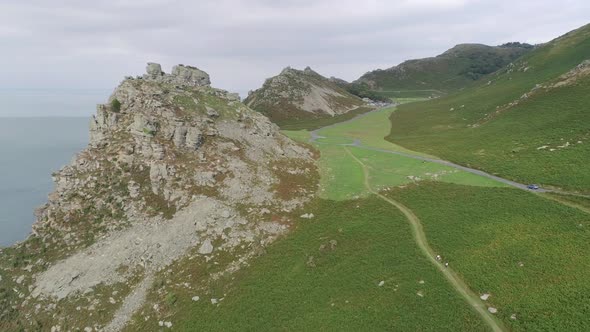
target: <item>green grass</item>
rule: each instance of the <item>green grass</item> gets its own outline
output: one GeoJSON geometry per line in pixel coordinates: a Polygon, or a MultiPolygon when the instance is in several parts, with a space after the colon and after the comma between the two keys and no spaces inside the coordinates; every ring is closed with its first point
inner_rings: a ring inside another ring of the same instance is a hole
{"type": "Polygon", "coordinates": [[[590,192],[590,172],[586,171],[587,162],[590,158],[590,133],[587,124],[590,120],[590,77],[580,79],[575,85],[548,90],[540,89],[536,94],[499,114],[495,114],[497,108],[519,99],[525,93],[530,91],[537,84],[548,83],[590,57],[590,26],[586,26],[544,46],[539,48],[516,61],[514,66],[489,77],[490,84],[482,84],[452,95],[421,103],[416,103],[400,106],[398,111],[391,115],[391,132],[387,139],[409,149],[436,155],[442,158],[497,174],[503,177],[526,183],[535,183],[583,192],[590,192]],[[567,142],[571,144],[566,148],[559,148],[567,142]],[[537,149],[547,145],[546,149],[537,149]]]}
{"type": "Polygon", "coordinates": [[[590,214],[590,198],[586,197],[582,197],[571,195],[560,194],[554,193],[545,193],[548,197],[564,204],[572,207],[577,208],[590,214]]]}
{"type": "Polygon", "coordinates": [[[338,125],[323,129],[318,132],[318,135],[328,137],[328,139],[319,139],[320,143],[330,142],[329,140],[339,139],[342,142],[352,142],[356,139],[360,140],[363,145],[383,149],[394,151],[412,153],[425,156],[425,154],[417,153],[385,140],[384,138],[390,131],[391,126],[387,118],[397,109],[393,107],[374,112],[361,117],[353,121],[339,124],[338,125]]]}
{"type": "Polygon", "coordinates": [[[293,140],[303,143],[308,143],[311,137],[309,131],[305,130],[299,130],[295,131],[295,130],[291,131],[287,130],[280,131],[293,140]]]}
{"type": "MultiPolygon", "coordinates": [[[[319,166],[320,174],[320,197],[335,200],[343,200],[368,196],[368,192],[364,185],[364,178],[362,168],[357,164],[340,144],[348,144],[357,139],[365,146],[387,150],[407,153],[422,156],[426,155],[408,150],[382,139],[389,132],[389,125],[388,118],[395,108],[390,108],[371,113],[349,122],[339,124],[320,130],[317,134],[326,137],[318,140],[319,144],[313,144],[320,152],[319,166]]],[[[414,182],[416,176],[422,180],[437,180],[469,185],[484,186],[503,186],[499,183],[486,178],[445,166],[393,154],[368,150],[354,147],[350,147],[351,151],[371,168],[371,184],[376,188],[383,188],[408,184],[414,182]]],[[[308,131],[284,131],[288,136],[302,142],[308,142],[310,137],[308,131]]]]}
{"type": "Polygon", "coordinates": [[[442,183],[426,183],[403,190],[396,190],[387,194],[409,207],[421,220],[431,246],[446,259],[476,293],[491,293],[488,304],[498,309],[498,316],[513,331],[539,331],[543,330],[586,331],[590,329],[590,322],[587,318],[587,311],[590,306],[590,285],[587,281],[590,270],[586,253],[590,251],[590,219],[588,214],[527,192],[515,189],[489,188],[457,185],[442,183]],[[516,321],[509,317],[516,313],[516,321]]]}
{"type": "Polygon", "coordinates": [[[479,176],[450,167],[397,155],[389,154],[351,147],[349,150],[366,165],[369,171],[370,175],[369,179],[371,187],[378,190],[394,186],[402,185],[415,182],[409,177],[417,177],[422,180],[441,181],[467,185],[482,186],[503,186],[503,184],[491,179],[479,176]]]}
{"type": "MultiPolygon", "coordinates": [[[[233,331],[237,330],[256,331],[360,331],[365,330],[438,331],[442,329],[456,331],[484,331],[485,327],[478,317],[451,288],[443,278],[414,245],[409,225],[400,212],[381,200],[373,197],[368,199],[342,202],[320,201],[309,209],[317,216],[313,220],[302,222],[296,232],[268,247],[266,254],[253,261],[251,266],[237,273],[233,282],[222,287],[223,301],[217,306],[211,304],[207,295],[201,293],[201,301],[191,302],[189,296],[178,297],[177,312],[166,320],[174,321],[174,329],[181,331],[233,331]],[[336,240],[333,249],[329,243],[336,240]],[[379,288],[380,280],[386,282],[379,288]],[[424,297],[416,295],[421,291],[424,297]]],[[[150,330],[156,326],[141,326],[142,322],[137,319],[135,328],[150,330]]]]}
{"type": "Polygon", "coordinates": [[[493,47],[477,44],[461,44],[436,57],[406,61],[398,66],[398,69],[388,70],[378,70],[367,73],[360,78],[359,82],[371,82],[370,86],[387,97],[421,97],[436,96],[458,90],[472,84],[475,79],[498,70],[523,54],[527,53],[531,49],[519,47],[493,47]]]}
{"type": "Polygon", "coordinates": [[[309,118],[309,117],[298,119],[288,119],[284,121],[279,122],[278,124],[282,130],[296,131],[299,130],[313,130],[330,125],[352,119],[358,115],[366,113],[374,109],[373,108],[367,107],[360,107],[358,108],[343,114],[332,116],[327,115],[315,118],[309,118]]]}
{"type": "Polygon", "coordinates": [[[437,97],[445,94],[444,92],[437,90],[426,89],[424,90],[404,90],[374,91],[379,95],[396,101],[400,99],[413,98],[419,98],[423,99],[431,97],[437,97]]]}

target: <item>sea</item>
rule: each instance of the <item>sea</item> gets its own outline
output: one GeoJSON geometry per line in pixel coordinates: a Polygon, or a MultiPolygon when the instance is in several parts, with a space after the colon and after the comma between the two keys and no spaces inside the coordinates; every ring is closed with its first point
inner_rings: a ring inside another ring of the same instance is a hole
{"type": "Polygon", "coordinates": [[[20,89],[0,89],[0,247],[5,247],[26,239],[35,220],[34,209],[46,203],[48,194],[53,190],[52,174],[71,161],[75,154],[85,148],[88,143],[88,123],[97,103],[106,101],[109,91],[99,90],[36,89],[32,90],[20,89]]]}

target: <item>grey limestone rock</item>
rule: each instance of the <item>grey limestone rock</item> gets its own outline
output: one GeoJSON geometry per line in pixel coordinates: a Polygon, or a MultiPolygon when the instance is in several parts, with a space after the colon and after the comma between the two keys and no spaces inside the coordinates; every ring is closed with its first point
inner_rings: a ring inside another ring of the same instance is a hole
{"type": "Polygon", "coordinates": [[[160,64],[148,62],[147,65],[146,71],[148,76],[154,78],[164,75],[163,74],[160,64]]]}
{"type": "Polygon", "coordinates": [[[171,73],[167,74],[162,71],[160,64],[154,63],[148,63],[146,69],[146,73],[143,77],[144,79],[181,86],[210,86],[211,83],[209,75],[205,72],[195,67],[182,65],[178,65],[174,66],[171,73]]]}

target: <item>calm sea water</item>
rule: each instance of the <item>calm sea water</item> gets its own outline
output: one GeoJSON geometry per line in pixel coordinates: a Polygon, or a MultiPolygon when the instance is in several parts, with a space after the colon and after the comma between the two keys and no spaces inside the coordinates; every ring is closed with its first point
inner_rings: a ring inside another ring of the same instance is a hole
{"type": "Polygon", "coordinates": [[[8,246],[17,241],[24,240],[29,233],[34,219],[33,210],[47,201],[47,195],[53,188],[51,173],[68,164],[75,154],[86,146],[88,139],[88,118],[0,118],[0,246],[8,246]]]}
{"type": "Polygon", "coordinates": [[[88,124],[90,116],[94,114],[96,104],[105,101],[111,90],[52,89],[0,89],[0,246],[7,246],[26,238],[34,221],[34,209],[47,201],[47,196],[53,189],[51,174],[70,162],[74,155],[85,147],[88,141],[88,124]]]}

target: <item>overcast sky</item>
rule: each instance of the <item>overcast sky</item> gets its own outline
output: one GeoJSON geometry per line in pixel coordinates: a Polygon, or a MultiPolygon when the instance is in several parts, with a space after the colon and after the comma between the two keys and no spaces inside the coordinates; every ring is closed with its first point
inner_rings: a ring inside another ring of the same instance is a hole
{"type": "MultiPolygon", "coordinates": [[[[535,43],[544,42],[590,22],[590,0],[533,0],[527,1],[477,0],[247,0],[183,1],[155,0],[70,0],[1,0],[0,5],[0,90],[19,88],[113,89],[124,75],[142,75],[147,61],[160,62],[167,73],[173,64],[182,63],[196,66],[210,73],[214,86],[243,94],[260,86],[265,78],[276,75],[285,65],[302,68],[308,65],[324,75],[353,80],[369,70],[390,67],[406,59],[436,55],[458,43],[476,42],[494,45],[510,41],[535,43]]],[[[0,114],[6,113],[0,104],[0,114]]]]}

